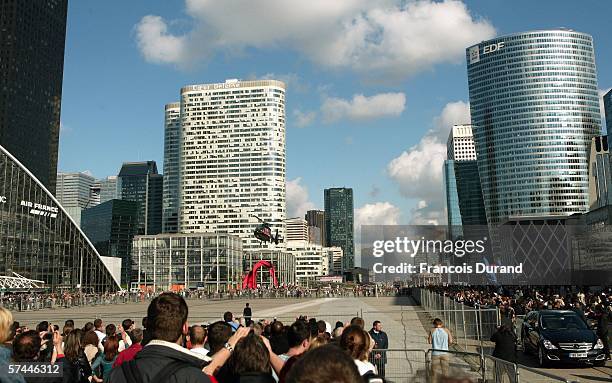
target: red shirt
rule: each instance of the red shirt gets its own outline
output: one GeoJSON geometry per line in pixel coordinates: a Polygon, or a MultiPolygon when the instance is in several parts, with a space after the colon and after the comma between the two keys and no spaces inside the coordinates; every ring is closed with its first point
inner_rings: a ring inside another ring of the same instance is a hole
{"type": "Polygon", "coordinates": [[[126,362],[132,360],[136,355],[136,354],[142,350],[142,347],[140,343],[134,343],[129,347],[121,352],[120,352],[115,361],[113,364],[113,368],[119,366],[124,362],[126,362]]]}

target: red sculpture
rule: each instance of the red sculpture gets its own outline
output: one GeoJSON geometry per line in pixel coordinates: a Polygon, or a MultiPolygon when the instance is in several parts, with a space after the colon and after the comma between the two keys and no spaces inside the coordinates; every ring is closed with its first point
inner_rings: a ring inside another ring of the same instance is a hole
{"type": "Polygon", "coordinates": [[[257,262],[244,278],[242,284],[243,289],[257,289],[257,272],[259,268],[264,267],[268,269],[273,282],[273,286],[278,288],[278,281],[276,277],[275,269],[273,265],[270,261],[262,260],[257,262]]]}

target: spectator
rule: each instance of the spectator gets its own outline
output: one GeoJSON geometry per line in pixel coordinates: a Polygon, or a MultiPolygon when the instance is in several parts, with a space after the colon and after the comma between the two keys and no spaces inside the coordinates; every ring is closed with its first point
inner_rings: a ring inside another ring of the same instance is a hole
{"type": "Polygon", "coordinates": [[[283,383],[286,377],[293,365],[301,355],[307,351],[310,345],[310,331],[307,323],[299,319],[290,326],[287,332],[287,336],[289,347],[289,351],[283,355],[279,355],[280,359],[284,361],[284,365],[279,375],[279,382],[283,383]]]}
{"type": "MultiPolygon", "coordinates": [[[[373,326],[369,333],[369,334],[374,342],[374,349],[380,350],[384,350],[389,348],[389,343],[387,334],[383,331],[382,327],[382,323],[379,321],[374,321],[373,326]]],[[[387,361],[387,356],[385,351],[377,351],[372,354],[371,358],[371,362],[375,365],[378,371],[378,375],[384,378],[385,374],[385,369],[387,361]]]]}
{"type": "Polygon", "coordinates": [[[606,312],[602,305],[598,305],[595,310],[596,314],[597,322],[597,335],[602,341],[604,347],[603,349],[606,360],[610,360],[609,332],[609,325],[610,313],[606,312]]]}
{"type": "Polygon", "coordinates": [[[208,341],[210,349],[210,355],[214,355],[219,351],[223,349],[224,345],[228,342],[232,335],[232,329],[230,325],[225,322],[219,321],[209,326],[208,331],[208,341]]]}
{"type": "Polygon", "coordinates": [[[309,352],[315,349],[323,346],[328,344],[330,341],[330,336],[328,333],[324,332],[324,333],[320,334],[316,337],[310,341],[309,349],[308,350],[309,352]]]}
{"type": "Polygon", "coordinates": [[[12,350],[6,346],[6,342],[10,337],[11,331],[11,327],[13,324],[13,317],[10,311],[0,306],[0,363],[9,361],[12,354],[12,350]]]}
{"type": "Polygon", "coordinates": [[[80,330],[76,330],[67,334],[64,341],[63,378],[63,383],[88,383],[89,379],[92,375],[92,371],[91,366],[85,354],[81,343],[80,330]]]}
{"type": "Polygon", "coordinates": [[[225,322],[231,327],[234,332],[238,329],[239,325],[239,324],[235,322],[235,319],[232,313],[228,311],[224,313],[223,318],[224,322],[225,322]]]}
{"type": "Polygon", "coordinates": [[[101,352],[98,347],[99,340],[97,334],[92,330],[84,333],[82,344],[86,357],[88,361],[91,365],[100,352],[101,352]]]}
{"type": "Polygon", "coordinates": [[[283,323],[279,321],[275,321],[269,326],[271,327],[270,343],[272,349],[275,354],[280,355],[284,354],[289,351],[289,346],[283,323]]]}
{"type": "Polygon", "coordinates": [[[130,347],[120,352],[117,358],[113,364],[113,368],[119,366],[123,363],[134,359],[137,354],[142,350],[143,330],[139,328],[132,329],[132,337],[133,339],[130,347]]]}
{"type": "Polygon", "coordinates": [[[70,327],[74,328],[75,326],[74,320],[70,319],[67,319],[65,322],[64,326],[70,327]]]}
{"type": "Polygon", "coordinates": [[[274,383],[276,382],[271,373],[270,356],[269,352],[260,336],[251,333],[239,341],[236,345],[235,351],[232,357],[233,374],[238,378],[233,382],[240,383],[274,383]]]}
{"type": "Polygon", "coordinates": [[[252,315],[252,311],[249,305],[249,303],[246,303],[245,307],[243,310],[243,316],[245,320],[245,326],[249,326],[251,322],[252,315]]]}
{"type": "Polygon", "coordinates": [[[369,372],[377,374],[376,367],[368,361],[368,354],[370,347],[370,335],[358,325],[351,325],[344,330],[340,342],[340,347],[344,350],[353,358],[354,362],[358,369],[361,376],[365,375],[369,372]]]}
{"type": "MultiPolygon", "coordinates": [[[[512,328],[508,324],[503,324],[498,329],[491,337],[490,341],[495,343],[495,347],[493,353],[494,357],[514,363],[517,363],[516,352],[516,342],[517,338],[512,328]]],[[[500,363],[495,363],[496,375],[501,382],[503,379],[503,375],[508,375],[510,382],[514,382],[514,373],[508,364],[500,363]]]]}
{"type": "Polygon", "coordinates": [[[208,376],[202,373],[203,361],[198,354],[192,353],[180,346],[184,337],[187,333],[189,327],[187,322],[188,312],[187,305],[182,297],[173,293],[163,293],[152,300],[147,311],[147,331],[150,331],[151,341],[136,356],[133,360],[122,364],[120,368],[114,369],[111,374],[111,382],[116,383],[139,381],[146,383],[154,381],[176,383],[210,383],[208,376]]]}
{"type": "Polygon", "coordinates": [[[119,339],[114,335],[110,335],[105,338],[104,343],[104,352],[98,355],[94,361],[91,367],[94,373],[97,378],[102,378],[106,383],[109,379],[111,370],[116,359],[118,355],[119,339]]]}
{"type": "Polygon", "coordinates": [[[297,361],[286,379],[287,383],[319,383],[323,382],[346,383],[363,383],[358,369],[350,356],[349,356],[336,346],[332,345],[326,345],[305,353],[304,357],[297,361]]]}
{"type": "Polygon", "coordinates": [[[102,349],[101,344],[102,344],[102,340],[106,337],[105,329],[104,328],[102,319],[98,318],[96,319],[95,319],[93,323],[94,327],[94,330],[99,339],[99,348],[102,349]]]}
{"type": "Polygon", "coordinates": [[[445,327],[441,319],[437,318],[433,320],[433,327],[428,336],[428,344],[429,342],[434,350],[432,353],[432,375],[435,382],[442,377],[448,376],[449,358],[449,354],[443,351],[449,351],[449,345],[453,343],[451,332],[445,327]]]}
{"type": "Polygon", "coordinates": [[[362,329],[364,329],[365,325],[365,323],[363,319],[359,317],[355,317],[351,319],[350,324],[352,326],[357,326],[361,328],[362,329]]]}
{"type": "MultiPolygon", "coordinates": [[[[119,352],[121,352],[130,347],[132,343],[132,340],[130,335],[127,330],[123,326],[123,324],[118,327],[119,333],[119,352]]],[[[128,325],[127,329],[131,331],[131,325],[132,324],[123,322],[128,325]]]]}
{"type": "Polygon", "coordinates": [[[94,324],[91,322],[87,322],[83,327],[82,329],[84,333],[86,333],[90,331],[92,331],[96,328],[94,328],[94,324]]]}
{"type": "Polygon", "coordinates": [[[210,352],[204,346],[206,342],[207,338],[207,330],[203,327],[199,325],[195,325],[190,328],[189,336],[191,343],[191,351],[195,353],[201,354],[201,355],[205,356],[210,352]]]}

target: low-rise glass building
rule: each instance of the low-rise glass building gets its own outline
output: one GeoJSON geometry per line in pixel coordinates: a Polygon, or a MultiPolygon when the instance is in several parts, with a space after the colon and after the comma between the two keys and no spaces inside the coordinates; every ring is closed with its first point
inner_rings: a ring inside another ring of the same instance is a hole
{"type": "Polygon", "coordinates": [[[239,237],[227,234],[205,233],[194,233],[192,234],[163,234],[134,237],[132,252],[132,285],[141,289],[154,291],[167,290],[179,291],[185,289],[203,288],[210,292],[225,291],[238,288],[242,280],[242,261],[243,257],[242,242],[239,237]]]}
{"type": "Polygon", "coordinates": [[[12,276],[15,272],[27,278],[45,281],[45,287],[53,291],[82,289],[87,292],[95,292],[116,291],[119,287],[103,263],[94,247],[74,221],[62,207],[57,200],[34,175],[6,150],[0,146],[0,275],[12,276]]]}

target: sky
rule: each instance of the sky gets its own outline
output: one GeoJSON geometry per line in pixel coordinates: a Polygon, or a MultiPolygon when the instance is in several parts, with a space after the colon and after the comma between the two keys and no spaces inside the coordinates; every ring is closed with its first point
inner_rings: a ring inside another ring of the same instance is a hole
{"type": "Polygon", "coordinates": [[[163,123],[165,103],[177,101],[183,85],[221,82],[230,78],[247,79],[270,78],[286,81],[287,199],[288,217],[303,215],[306,210],[323,207],[323,188],[344,186],[353,188],[356,226],[363,224],[445,224],[442,164],[446,155],[446,139],[452,124],[469,123],[469,102],[464,48],[495,36],[536,29],[569,28],[593,35],[600,91],[612,88],[612,46],[609,42],[612,1],[532,0],[417,1],[239,0],[122,0],[90,1],[73,0],[69,2],[61,117],[59,172],[87,171],[97,177],[116,175],[123,161],[156,160],[160,171],[163,167],[163,123]]]}

